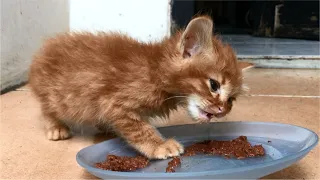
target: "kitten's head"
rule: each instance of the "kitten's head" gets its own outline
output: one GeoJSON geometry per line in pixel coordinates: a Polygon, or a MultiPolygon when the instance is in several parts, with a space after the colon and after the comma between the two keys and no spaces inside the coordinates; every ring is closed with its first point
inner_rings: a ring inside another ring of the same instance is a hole
{"type": "Polygon", "coordinates": [[[178,45],[180,58],[176,59],[174,62],[174,66],[179,68],[172,80],[181,95],[187,95],[187,104],[190,115],[197,121],[208,121],[214,117],[222,117],[229,113],[232,107],[232,103],[243,90],[244,87],[242,81],[242,69],[252,66],[252,64],[238,61],[232,48],[228,45],[223,44],[219,39],[212,35],[213,27],[213,22],[209,17],[203,16],[192,19],[181,36],[178,45]]]}

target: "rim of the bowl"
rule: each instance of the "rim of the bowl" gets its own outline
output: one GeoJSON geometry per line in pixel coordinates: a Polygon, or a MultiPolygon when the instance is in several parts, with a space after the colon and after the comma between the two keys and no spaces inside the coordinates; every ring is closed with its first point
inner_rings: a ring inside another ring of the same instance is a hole
{"type": "MultiPolygon", "coordinates": [[[[264,122],[236,121],[231,122],[213,122],[216,123],[234,123],[257,124],[261,124],[291,126],[301,128],[310,132],[315,136],[315,142],[308,147],[303,150],[296,153],[276,160],[254,165],[247,166],[230,169],[217,170],[198,172],[178,172],[174,173],[156,172],[151,173],[145,172],[146,173],[123,172],[109,171],[96,168],[89,165],[83,162],[80,158],[81,152],[94,145],[86,147],[79,151],[76,156],[76,159],[79,165],[86,169],[90,172],[101,173],[106,175],[122,177],[140,178],[143,177],[160,178],[181,177],[179,178],[188,177],[193,177],[209,175],[218,175],[228,173],[233,173],[242,172],[247,170],[251,170],[253,168],[263,168],[284,162],[290,161],[307,153],[311,150],[318,144],[319,138],[317,134],[311,130],[303,127],[290,124],[279,123],[273,122],[264,122]]],[[[195,124],[188,124],[186,125],[175,125],[178,126],[189,126],[195,124]]],[[[176,126],[170,126],[171,128],[176,126]]],[[[168,127],[162,127],[165,128],[170,128],[168,127]]],[[[161,129],[163,128],[158,128],[161,129]]],[[[117,139],[119,138],[114,138],[117,139]]]]}

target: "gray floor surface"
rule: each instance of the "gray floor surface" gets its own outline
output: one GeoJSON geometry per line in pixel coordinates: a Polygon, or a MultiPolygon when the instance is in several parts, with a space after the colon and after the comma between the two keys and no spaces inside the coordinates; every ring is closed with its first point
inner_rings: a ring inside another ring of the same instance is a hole
{"type": "Polygon", "coordinates": [[[292,39],[269,38],[255,37],[248,35],[222,35],[221,37],[223,41],[228,42],[236,51],[238,56],[243,58],[247,57],[248,58],[276,58],[274,59],[282,58],[286,59],[291,58],[298,58],[296,59],[305,58],[316,58],[316,59],[320,58],[320,45],[319,41],[315,41],[292,39]]]}

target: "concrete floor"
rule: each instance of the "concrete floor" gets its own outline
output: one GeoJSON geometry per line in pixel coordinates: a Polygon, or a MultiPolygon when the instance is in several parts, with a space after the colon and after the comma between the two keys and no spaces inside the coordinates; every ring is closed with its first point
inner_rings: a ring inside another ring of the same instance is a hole
{"type": "Polygon", "coordinates": [[[319,41],[315,41],[298,39],[274,38],[262,37],[256,37],[249,35],[224,35],[226,34],[220,36],[223,41],[231,45],[233,49],[237,52],[237,57],[240,59],[252,62],[258,67],[267,68],[282,68],[315,69],[320,69],[320,64],[318,60],[320,60],[320,45],[319,41]]]}
{"type": "MultiPolygon", "coordinates": [[[[10,92],[1,96],[1,113],[0,132],[1,162],[0,179],[79,179],[91,179],[95,178],[80,167],[75,160],[76,153],[81,149],[92,144],[108,139],[109,138],[100,134],[88,133],[84,136],[76,136],[69,140],[54,142],[46,140],[39,119],[40,110],[39,105],[32,96],[27,86],[14,91],[10,92]]],[[[225,120],[230,121],[261,121],[287,123],[305,127],[311,129],[320,135],[319,127],[320,113],[320,70],[292,70],[288,69],[284,70],[272,69],[252,69],[246,75],[246,83],[251,87],[250,96],[245,96],[237,100],[232,112],[225,120]]],[[[297,163],[285,169],[265,177],[267,179],[320,179],[319,156],[319,145],[303,159],[297,163]]],[[[158,123],[159,126],[163,126],[186,123],[190,123],[189,119],[182,109],[177,112],[174,113],[168,123],[158,123]]]]}
{"type": "Polygon", "coordinates": [[[263,37],[256,37],[249,35],[222,35],[222,41],[226,42],[232,46],[236,50],[238,57],[261,57],[266,56],[271,57],[284,58],[288,57],[293,58],[301,57],[308,58],[320,58],[320,45],[319,41],[304,40],[298,39],[271,38],[263,37]]]}

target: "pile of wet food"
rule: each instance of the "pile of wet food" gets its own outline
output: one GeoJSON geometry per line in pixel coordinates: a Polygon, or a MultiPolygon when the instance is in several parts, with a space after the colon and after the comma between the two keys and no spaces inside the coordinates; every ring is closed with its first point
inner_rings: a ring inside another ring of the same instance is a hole
{"type": "MultiPolygon", "coordinates": [[[[237,138],[229,141],[208,140],[201,142],[196,143],[186,147],[185,152],[182,156],[193,156],[199,154],[203,154],[218,155],[223,156],[226,158],[233,158],[242,159],[252,157],[257,157],[265,155],[265,151],[262,145],[256,145],[252,146],[248,141],[246,136],[241,136],[237,138]]],[[[106,161],[98,163],[96,163],[96,167],[102,169],[106,170],[126,172],[144,168],[149,164],[149,160],[147,158],[140,155],[135,157],[120,156],[112,155],[108,155],[106,161]]],[[[175,157],[168,163],[168,167],[166,168],[166,172],[175,172],[175,168],[181,165],[181,160],[179,157],[175,157]]]]}
{"type": "Polygon", "coordinates": [[[190,146],[186,147],[185,152],[183,156],[192,156],[201,153],[205,154],[220,155],[225,157],[228,158],[234,157],[238,159],[242,159],[250,157],[263,156],[265,153],[264,149],[262,145],[258,145],[252,146],[248,141],[246,136],[241,136],[237,138],[230,141],[223,141],[211,140],[200,142],[193,144],[190,146]]]}
{"type": "Polygon", "coordinates": [[[139,156],[133,157],[124,156],[108,155],[106,161],[98,163],[95,164],[96,167],[101,169],[115,171],[119,171],[124,172],[133,171],[139,169],[145,168],[149,163],[149,159],[143,156],[139,156]]]}

